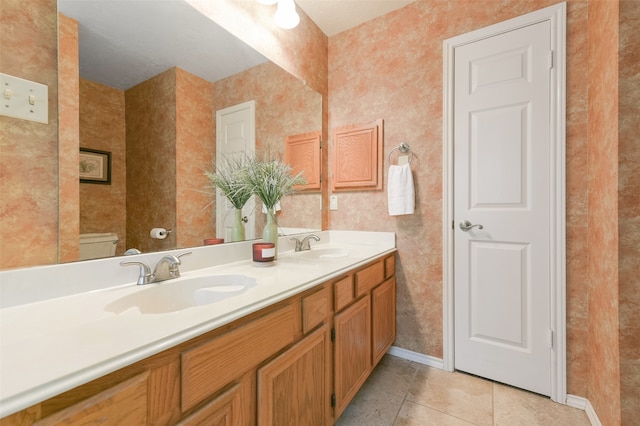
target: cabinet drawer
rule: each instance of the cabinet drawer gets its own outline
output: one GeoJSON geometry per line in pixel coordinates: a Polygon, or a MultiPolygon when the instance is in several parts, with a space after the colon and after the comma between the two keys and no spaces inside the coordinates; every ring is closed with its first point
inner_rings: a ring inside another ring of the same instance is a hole
{"type": "Polygon", "coordinates": [[[300,333],[299,304],[287,306],[210,341],[198,347],[187,351],[182,354],[182,410],[186,411],[242,375],[242,374],[293,342],[296,337],[300,333]]]}
{"type": "Polygon", "coordinates": [[[384,261],[380,260],[360,271],[356,272],[355,276],[356,280],[356,297],[359,297],[368,292],[373,288],[384,281],[384,261]]]}
{"type": "Polygon", "coordinates": [[[334,283],[334,296],[335,312],[339,311],[350,304],[354,299],[353,278],[352,274],[334,283]]]}
{"type": "Polygon", "coordinates": [[[147,403],[148,373],[145,372],[111,388],[107,389],[96,395],[60,411],[32,424],[36,426],[43,426],[64,424],[65,425],[84,425],[91,424],[112,425],[131,424],[142,425],[147,424],[147,403]]]}
{"type": "Polygon", "coordinates": [[[327,320],[329,309],[329,302],[328,287],[325,287],[320,290],[302,299],[302,328],[304,335],[310,331],[327,320]]]}
{"type": "Polygon", "coordinates": [[[385,279],[389,278],[395,274],[395,254],[391,255],[384,259],[385,269],[385,279]]]}

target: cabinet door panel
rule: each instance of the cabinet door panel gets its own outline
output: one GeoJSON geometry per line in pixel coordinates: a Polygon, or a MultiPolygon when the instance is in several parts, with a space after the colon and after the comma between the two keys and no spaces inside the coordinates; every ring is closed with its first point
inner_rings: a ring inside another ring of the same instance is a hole
{"type": "Polygon", "coordinates": [[[263,426],[296,425],[315,426],[322,426],[330,424],[329,404],[330,400],[328,368],[329,364],[329,325],[325,325],[258,370],[258,425],[263,426]]]}
{"type": "Polygon", "coordinates": [[[241,384],[235,384],[235,385],[213,400],[195,413],[178,424],[178,426],[234,426],[240,424],[242,406],[241,397],[241,384]]]}
{"type": "Polygon", "coordinates": [[[396,336],[396,307],[395,276],[376,288],[372,292],[372,318],[373,350],[373,365],[375,366],[380,360],[394,341],[396,336]]]}
{"type": "Polygon", "coordinates": [[[371,369],[371,347],[370,296],[366,295],[341,313],[335,316],[334,324],[335,330],[334,357],[334,385],[336,397],[335,417],[338,417],[366,379],[371,369]]]}

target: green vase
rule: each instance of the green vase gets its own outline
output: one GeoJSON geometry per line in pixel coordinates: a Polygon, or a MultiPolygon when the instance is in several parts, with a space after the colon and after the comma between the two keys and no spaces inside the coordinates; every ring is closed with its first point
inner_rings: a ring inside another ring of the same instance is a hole
{"type": "Polygon", "coordinates": [[[235,209],[235,220],[233,224],[231,232],[231,236],[232,242],[241,241],[245,241],[245,228],[242,215],[242,209],[235,209]]]}
{"type": "Polygon", "coordinates": [[[267,221],[264,227],[263,232],[263,241],[268,242],[274,243],[275,247],[275,254],[274,258],[277,258],[277,253],[278,233],[277,226],[275,218],[275,209],[271,208],[267,210],[267,221]]]}

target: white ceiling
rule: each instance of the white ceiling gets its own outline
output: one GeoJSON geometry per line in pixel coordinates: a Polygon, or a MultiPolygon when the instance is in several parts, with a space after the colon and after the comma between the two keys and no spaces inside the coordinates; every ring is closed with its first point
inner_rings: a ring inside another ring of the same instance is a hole
{"type": "Polygon", "coordinates": [[[416,0],[295,0],[298,5],[320,28],[327,36],[332,36],[363,23],[405,6],[416,0]]]}
{"type": "MultiPolygon", "coordinates": [[[[229,76],[268,60],[234,37],[182,0],[58,0],[59,10],[65,15],[79,21],[79,36],[80,76],[115,88],[125,90],[174,66],[213,82],[229,76]]],[[[413,2],[404,0],[296,0],[299,6],[329,37],[413,2]]]]}

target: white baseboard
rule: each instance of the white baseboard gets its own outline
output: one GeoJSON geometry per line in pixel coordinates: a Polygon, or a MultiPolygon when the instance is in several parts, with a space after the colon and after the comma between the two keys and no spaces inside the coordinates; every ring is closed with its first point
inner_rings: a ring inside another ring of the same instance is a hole
{"type": "Polygon", "coordinates": [[[574,395],[568,394],[566,398],[566,405],[576,408],[584,410],[592,426],[603,426],[599,419],[592,405],[588,399],[574,395]]]}
{"type": "Polygon", "coordinates": [[[392,346],[387,353],[394,356],[408,360],[439,369],[443,369],[443,361],[442,359],[422,354],[398,347],[392,346]]]}

